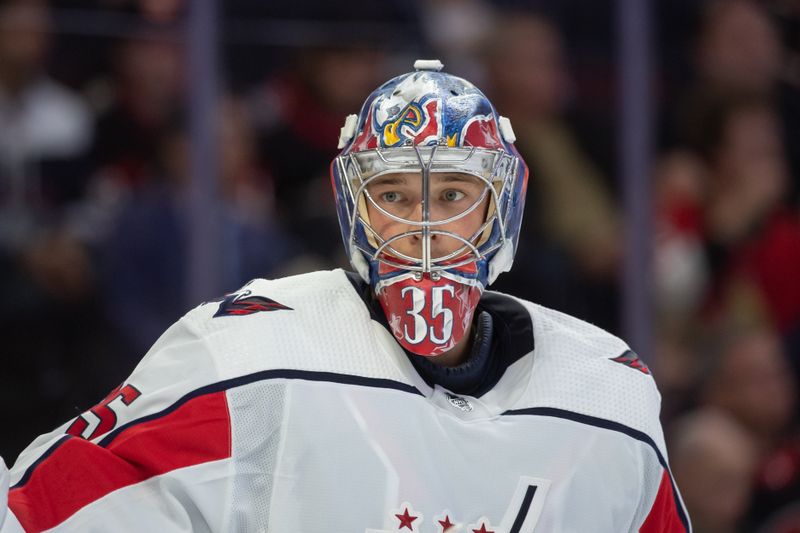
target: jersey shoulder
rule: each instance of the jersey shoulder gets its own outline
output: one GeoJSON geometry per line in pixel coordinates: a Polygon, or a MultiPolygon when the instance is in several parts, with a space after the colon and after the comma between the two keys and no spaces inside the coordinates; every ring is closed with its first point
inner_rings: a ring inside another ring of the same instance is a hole
{"type": "Polygon", "coordinates": [[[408,384],[408,379],[401,374],[395,362],[378,343],[367,309],[342,270],[312,273],[275,280],[254,280],[235,292],[192,309],[162,334],[124,382],[90,411],[37,438],[21,455],[12,472],[12,483],[16,483],[50,446],[67,434],[95,441],[103,440],[109,432],[170,413],[181,406],[189,406],[241,385],[262,379],[288,377],[300,378],[336,374],[386,379],[408,384]],[[98,422],[95,412],[113,414],[109,423],[98,422]]]}
{"type": "Polygon", "coordinates": [[[369,311],[343,270],[321,271],[273,280],[255,279],[237,291],[217,300],[203,304],[186,315],[184,319],[207,343],[223,380],[259,372],[278,370],[337,373],[405,381],[391,357],[382,356],[384,351],[377,340],[369,311]]]}
{"type": "Polygon", "coordinates": [[[525,301],[520,301],[531,314],[535,343],[530,370],[530,380],[525,393],[517,403],[516,408],[535,408],[542,407],[560,410],[588,420],[604,421],[645,433],[664,449],[659,417],[660,407],[660,395],[649,369],[623,340],[590,323],[557,311],[525,301]]]}

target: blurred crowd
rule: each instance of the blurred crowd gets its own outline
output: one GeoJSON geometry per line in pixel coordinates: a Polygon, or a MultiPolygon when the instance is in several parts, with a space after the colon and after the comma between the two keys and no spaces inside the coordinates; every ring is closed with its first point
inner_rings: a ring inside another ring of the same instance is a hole
{"type": "MultiPolygon", "coordinates": [[[[345,265],[327,172],[345,115],[357,112],[366,95],[387,77],[405,72],[417,57],[440,57],[450,72],[473,80],[514,124],[518,148],[531,167],[526,216],[515,266],[493,288],[562,310],[618,333],[624,229],[616,141],[621,104],[617,99],[614,1],[421,0],[417,2],[268,2],[229,0],[220,14],[222,74],[218,119],[220,230],[224,286],[231,291],[248,280],[345,265]]],[[[793,0],[664,0],[652,2],[657,138],[651,175],[652,191],[655,339],[654,354],[646,354],[663,394],[663,417],[673,471],[698,532],[800,532],[800,427],[797,416],[800,351],[800,2],[793,0]]],[[[0,0],[0,331],[3,355],[0,376],[0,454],[10,463],[32,438],[86,409],[127,376],[158,335],[191,306],[187,293],[190,170],[187,53],[183,31],[187,0],[90,0],[48,3],[44,0],[0,0]]]]}

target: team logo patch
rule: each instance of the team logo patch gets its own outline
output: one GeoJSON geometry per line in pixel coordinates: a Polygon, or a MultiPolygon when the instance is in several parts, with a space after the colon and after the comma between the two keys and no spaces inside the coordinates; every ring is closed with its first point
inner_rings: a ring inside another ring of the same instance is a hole
{"type": "Polygon", "coordinates": [[[493,521],[486,515],[471,509],[467,511],[468,517],[449,508],[445,508],[426,520],[422,508],[426,506],[429,513],[432,509],[431,504],[440,509],[443,507],[430,502],[425,506],[420,502],[417,508],[407,501],[402,502],[399,507],[388,509],[383,528],[366,528],[364,533],[389,533],[401,531],[409,531],[413,533],[533,533],[543,509],[544,503],[551,484],[550,480],[525,476],[519,476],[516,488],[511,495],[502,517],[495,515],[493,521]]]}
{"type": "Polygon", "coordinates": [[[251,315],[255,313],[276,311],[283,310],[293,310],[293,309],[269,298],[261,296],[253,296],[251,290],[246,290],[241,292],[230,294],[223,298],[214,317],[251,315]]]}
{"type": "Polygon", "coordinates": [[[637,370],[645,374],[650,375],[651,373],[647,365],[632,351],[628,350],[619,356],[611,359],[612,361],[620,363],[637,370]]]}

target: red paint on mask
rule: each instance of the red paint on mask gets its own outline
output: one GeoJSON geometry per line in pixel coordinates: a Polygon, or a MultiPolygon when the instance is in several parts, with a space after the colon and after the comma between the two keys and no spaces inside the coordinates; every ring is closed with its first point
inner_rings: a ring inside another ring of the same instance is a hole
{"type": "Polygon", "coordinates": [[[435,282],[428,273],[419,280],[415,280],[412,274],[401,275],[396,278],[385,281],[379,285],[376,295],[384,311],[392,333],[398,342],[407,350],[416,354],[426,356],[437,356],[451,350],[464,336],[469,330],[475,308],[483,291],[479,285],[468,285],[449,278],[446,272],[435,282]]]}

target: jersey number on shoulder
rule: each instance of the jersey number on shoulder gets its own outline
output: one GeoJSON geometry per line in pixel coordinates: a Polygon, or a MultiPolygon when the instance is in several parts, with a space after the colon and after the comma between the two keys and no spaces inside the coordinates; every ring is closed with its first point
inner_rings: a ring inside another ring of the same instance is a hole
{"type": "Polygon", "coordinates": [[[115,389],[104,399],[88,411],[98,419],[93,429],[90,427],[92,423],[87,418],[87,413],[80,415],[67,429],[66,433],[77,437],[81,437],[90,440],[111,430],[117,425],[117,415],[110,405],[114,401],[119,399],[123,405],[128,406],[141,395],[140,391],[131,385],[121,385],[115,389]]]}
{"type": "Polygon", "coordinates": [[[444,344],[451,338],[453,323],[453,315],[451,310],[443,305],[444,294],[448,293],[452,299],[454,295],[454,287],[450,285],[431,287],[431,320],[435,321],[438,316],[442,316],[442,335],[438,336],[434,325],[429,325],[425,318],[422,314],[426,305],[426,293],[422,289],[412,286],[406,287],[401,290],[401,297],[405,298],[407,293],[411,295],[412,303],[412,310],[407,310],[406,314],[413,318],[414,324],[413,333],[409,331],[409,327],[405,324],[403,332],[407,342],[411,344],[418,344],[424,340],[430,331],[430,340],[435,344],[444,344]]]}

